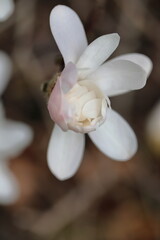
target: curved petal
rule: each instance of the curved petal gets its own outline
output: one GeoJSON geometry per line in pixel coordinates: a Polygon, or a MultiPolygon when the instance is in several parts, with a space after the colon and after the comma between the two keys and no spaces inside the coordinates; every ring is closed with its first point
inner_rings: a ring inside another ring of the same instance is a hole
{"type": "Polygon", "coordinates": [[[147,79],[150,74],[152,70],[153,66],[153,64],[150,58],[143,54],[135,53],[130,53],[128,54],[121,55],[111,60],[111,61],[118,60],[127,60],[132,62],[138,65],[143,68],[146,73],[147,77],[147,79]]]}
{"type": "Polygon", "coordinates": [[[61,74],[61,75],[57,80],[55,87],[53,89],[48,102],[48,108],[51,119],[56,123],[65,131],[68,129],[67,124],[67,122],[70,117],[72,113],[72,112],[68,103],[67,100],[64,95],[70,90],[77,81],[77,71],[75,65],[72,63],[68,63],[65,68],[61,74]]]}
{"type": "Polygon", "coordinates": [[[69,62],[64,69],[61,74],[61,85],[63,92],[63,93],[67,93],[76,83],[78,79],[78,75],[76,67],[76,65],[71,62],[69,62]]]}
{"type": "Polygon", "coordinates": [[[89,133],[90,138],[99,149],[101,152],[115,160],[125,161],[130,159],[135,153],[137,150],[137,140],[135,135],[133,131],[126,121],[117,113],[109,108],[107,117],[105,123],[99,127],[96,131],[92,132],[89,133]]]}
{"type": "Polygon", "coordinates": [[[70,8],[66,6],[62,5],[59,5],[54,8],[53,9],[50,15],[50,24],[51,30],[56,42],[63,57],[65,64],[69,62],[77,63],[76,62],[80,56],[87,46],[88,45],[85,32],[82,24],[81,21],[76,13],[70,8]]]}
{"type": "Polygon", "coordinates": [[[7,54],[1,51],[0,52],[0,96],[3,93],[10,79],[12,70],[12,66],[10,58],[7,55],[7,54]]]}
{"type": "Polygon", "coordinates": [[[120,94],[134,90],[143,88],[146,83],[147,77],[145,72],[141,67],[134,63],[126,60],[115,60],[113,61],[109,61],[104,64],[100,67],[92,74],[87,77],[96,83],[107,96],[112,96],[120,94]]]}
{"type": "Polygon", "coordinates": [[[4,21],[8,19],[12,14],[13,12],[15,7],[14,2],[13,0],[1,0],[0,3],[0,21],[4,21]]]}
{"type": "Polygon", "coordinates": [[[70,108],[68,104],[62,91],[61,84],[61,80],[62,79],[58,78],[57,82],[50,96],[48,103],[48,109],[51,119],[56,123],[65,131],[67,131],[68,130],[67,121],[69,118],[69,110],[70,108]]]}
{"type": "Polygon", "coordinates": [[[6,205],[14,203],[18,198],[20,194],[20,192],[19,188],[18,183],[14,176],[10,170],[7,165],[7,161],[5,160],[0,159],[0,204],[6,205]]]}
{"type": "Polygon", "coordinates": [[[57,125],[55,125],[50,140],[48,150],[48,165],[51,171],[57,178],[61,180],[65,180],[73,176],[79,167],[82,159],[83,157],[85,140],[83,134],[76,133],[72,131],[63,132],[57,125]]]}
{"type": "Polygon", "coordinates": [[[27,125],[23,123],[9,120],[4,120],[3,123],[0,124],[0,157],[5,158],[10,158],[19,155],[31,142],[33,138],[33,133],[31,128],[27,125]]]}
{"type": "Polygon", "coordinates": [[[79,75],[81,79],[83,79],[89,74],[99,67],[114,51],[117,47],[119,43],[120,39],[119,35],[116,33],[112,33],[114,34],[110,34],[104,35],[98,38],[91,43],[86,49],[81,56],[76,65],[79,70],[79,75]]]}

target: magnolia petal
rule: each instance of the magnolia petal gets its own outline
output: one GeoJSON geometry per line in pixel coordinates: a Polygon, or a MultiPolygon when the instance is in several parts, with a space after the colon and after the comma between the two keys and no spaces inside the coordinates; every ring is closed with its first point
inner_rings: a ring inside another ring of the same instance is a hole
{"type": "Polygon", "coordinates": [[[82,114],[87,118],[97,118],[100,114],[101,110],[102,100],[100,99],[94,98],[96,99],[93,99],[87,102],[84,106],[82,110],[82,114]]]}
{"type": "Polygon", "coordinates": [[[0,157],[5,158],[9,158],[14,157],[20,154],[24,151],[24,150],[31,142],[33,138],[33,132],[31,128],[27,125],[23,123],[9,120],[2,121],[4,122],[0,124],[0,157]]]}
{"type": "Polygon", "coordinates": [[[20,194],[19,186],[17,181],[16,179],[10,170],[7,165],[7,161],[3,159],[4,160],[0,159],[0,204],[6,205],[14,203],[18,198],[20,194]]]}
{"type": "Polygon", "coordinates": [[[12,64],[10,59],[4,52],[0,51],[0,96],[3,93],[10,79],[12,70],[12,64]]]}
{"type": "Polygon", "coordinates": [[[101,152],[115,160],[125,161],[130,159],[135,153],[137,150],[137,140],[135,135],[133,131],[126,121],[117,113],[113,110],[109,109],[107,113],[106,121],[95,131],[94,132],[90,132],[89,135],[91,139],[101,152]]]}
{"type": "Polygon", "coordinates": [[[83,134],[76,133],[72,131],[63,132],[57,125],[55,125],[50,140],[48,150],[48,165],[51,171],[57,178],[61,180],[65,180],[73,176],[77,170],[80,165],[81,161],[83,157],[85,140],[83,134]]]}
{"type": "Polygon", "coordinates": [[[0,0],[0,21],[4,21],[8,19],[12,14],[14,10],[15,7],[14,2],[13,0],[0,0]]]}
{"type": "Polygon", "coordinates": [[[149,57],[148,57],[145,55],[137,53],[129,53],[131,54],[127,54],[121,55],[111,60],[111,61],[118,60],[127,60],[132,62],[138,65],[143,68],[146,73],[147,77],[147,79],[150,74],[152,70],[153,66],[153,64],[149,57]]]}
{"type": "Polygon", "coordinates": [[[68,130],[67,123],[68,117],[69,119],[68,113],[69,109],[69,105],[68,105],[64,95],[62,91],[61,85],[61,81],[59,77],[57,81],[57,82],[50,96],[48,103],[48,109],[51,119],[61,127],[64,131],[68,130]]]}
{"type": "Polygon", "coordinates": [[[89,101],[96,98],[96,95],[94,91],[89,91],[91,92],[88,92],[79,98],[79,102],[77,104],[78,110],[80,110],[81,111],[84,105],[89,101]]]}
{"type": "Polygon", "coordinates": [[[80,89],[79,85],[76,84],[72,89],[68,92],[67,97],[70,101],[74,101],[78,98],[79,98],[88,92],[88,90],[85,86],[83,87],[82,85],[80,89]]]}
{"type": "Polygon", "coordinates": [[[117,47],[119,43],[120,39],[119,35],[116,33],[112,33],[114,34],[110,34],[104,35],[98,38],[91,43],[86,49],[78,61],[76,65],[79,70],[79,75],[81,79],[84,79],[88,74],[92,72],[100,66],[114,51],[117,47]]]}
{"type": "Polygon", "coordinates": [[[62,5],[59,5],[54,8],[53,9],[50,15],[50,24],[51,30],[57,44],[62,55],[64,59],[65,65],[69,62],[77,63],[76,62],[80,56],[87,46],[88,45],[84,28],[78,15],[70,8],[66,6],[62,5]]]}
{"type": "Polygon", "coordinates": [[[61,74],[61,75],[57,80],[55,87],[53,89],[48,102],[48,108],[51,119],[56,123],[65,131],[68,129],[67,124],[68,119],[70,118],[72,114],[72,110],[71,110],[66,98],[65,97],[65,93],[69,91],[77,81],[77,71],[75,65],[71,63],[68,63],[67,65],[61,74]]]}
{"type": "Polygon", "coordinates": [[[112,61],[109,61],[105,63],[100,67],[92,74],[88,76],[88,78],[95,82],[100,89],[108,96],[112,96],[120,94],[134,90],[143,88],[146,83],[147,78],[146,73],[141,67],[134,63],[127,60],[116,60],[112,61]]]}
{"type": "Polygon", "coordinates": [[[76,83],[78,79],[78,75],[77,70],[75,64],[74,64],[71,62],[69,62],[64,69],[61,74],[61,85],[63,92],[63,93],[67,93],[76,83]]]}

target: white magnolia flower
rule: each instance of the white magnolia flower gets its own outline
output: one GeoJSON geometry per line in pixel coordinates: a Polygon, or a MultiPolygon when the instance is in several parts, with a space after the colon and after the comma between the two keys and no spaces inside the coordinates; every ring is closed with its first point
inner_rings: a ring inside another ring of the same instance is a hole
{"type": "Polygon", "coordinates": [[[15,7],[14,2],[13,0],[0,0],[0,21],[4,21],[8,19],[12,14],[14,10],[15,7]]]}
{"type": "Polygon", "coordinates": [[[153,109],[149,115],[147,120],[146,129],[146,134],[148,142],[153,152],[159,156],[160,156],[160,99],[153,109]]]}
{"type": "Polygon", "coordinates": [[[106,155],[116,160],[124,161],[129,159],[133,156],[137,149],[137,141],[134,133],[126,121],[117,113],[111,109],[108,97],[113,96],[141,88],[145,85],[152,68],[152,63],[149,58],[141,54],[126,54],[105,62],[117,47],[120,39],[119,35],[115,33],[101,36],[88,45],[84,29],[82,24],[76,13],[68,7],[59,5],[52,10],[50,17],[50,24],[52,33],[64,59],[65,65],[64,69],[58,78],[56,84],[51,93],[48,104],[49,113],[52,119],[56,124],[53,130],[48,149],[48,165],[53,174],[59,179],[63,180],[73,176],[80,164],[83,156],[85,140],[83,133],[87,133],[96,146],[106,155]]]}
{"type": "MultiPolygon", "coordinates": [[[[23,123],[6,119],[4,110],[1,100],[0,103],[0,204],[8,204],[12,203],[18,199],[20,191],[17,180],[9,168],[8,164],[10,159],[17,156],[22,153],[25,148],[31,143],[33,137],[33,133],[30,127],[23,123]]],[[[10,77],[11,71],[11,62],[8,56],[0,50],[0,97],[5,89],[10,77]]]]}

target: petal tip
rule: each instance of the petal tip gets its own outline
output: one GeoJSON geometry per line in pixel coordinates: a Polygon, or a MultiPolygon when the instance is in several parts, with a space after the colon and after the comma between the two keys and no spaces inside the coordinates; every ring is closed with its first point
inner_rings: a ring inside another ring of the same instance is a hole
{"type": "Polygon", "coordinates": [[[119,45],[120,41],[120,35],[117,33],[115,33],[113,34],[116,42],[117,42],[117,47],[119,45]]]}
{"type": "Polygon", "coordinates": [[[62,181],[66,180],[70,178],[75,174],[79,167],[83,158],[85,140],[83,134],[78,134],[72,131],[67,131],[65,134],[56,124],[50,138],[49,144],[47,152],[47,160],[48,166],[52,174],[58,179],[62,181]],[[74,149],[73,147],[74,144],[74,149]]]}
{"type": "Polygon", "coordinates": [[[113,40],[117,42],[117,46],[119,44],[120,40],[120,35],[117,33],[110,33],[112,34],[109,34],[113,36],[113,40]]]}
{"type": "Polygon", "coordinates": [[[68,15],[68,12],[74,12],[72,9],[65,5],[62,5],[60,4],[56,6],[51,10],[50,17],[50,24],[52,21],[52,17],[53,19],[55,15],[58,16],[56,15],[60,15],[60,17],[64,17],[62,16],[65,15],[67,13],[68,15]]]}
{"type": "Polygon", "coordinates": [[[62,171],[64,170],[53,166],[52,161],[52,160],[49,155],[48,153],[47,159],[48,167],[50,171],[58,180],[63,181],[67,180],[74,176],[75,173],[69,174],[67,174],[67,171],[62,171]]]}
{"type": "Polygon", "coordinates": [[[152,71],[153,67],[153,63],[151,59],[147,56],[141,53],[132,53],[134,54],[129,54],[127,55],[131,55],[135,56],[135,60],[137,55],[138,58],[139,56],[139,63],[137,58],[137,62],[134,62],[145,70],[144,71],[147,73],[147,79],[152,71]]]}
{"type": "MultiPolygon", "coordinates": [[[[147,76],[148,78],[151,73],[153,68],[153,62],[152,61],[148,56],[144,55],[144,58],[145,56],[148,63],[148,76],[147,76]]],[[[147,70],[147,69],[146,68],[146,70],[147,70]]]]}
{"type": "Polygon", "coordinates": [[[113,33],[113,35],[118,39],[116,40],[120,40],[120,35],[117,33],[113,33]]]}

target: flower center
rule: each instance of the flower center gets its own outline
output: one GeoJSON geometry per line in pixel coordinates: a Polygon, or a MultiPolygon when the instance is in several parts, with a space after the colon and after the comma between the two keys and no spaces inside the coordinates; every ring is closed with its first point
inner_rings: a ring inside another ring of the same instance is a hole
{"type": "Polygon", "coordinates": [[[100,89],[96,86],[90,81],[86,80],[84,81],[80,81],[76,84],[74,86],[66,95],[68,101],[71,106],[73,114],[73,120],[69,125],[72,130],[80,131],[85,132],[93,131],[94,130],[100,125],[104,122],[107,108],[106,101],[104,96],[100,89]]]}

